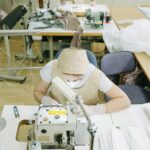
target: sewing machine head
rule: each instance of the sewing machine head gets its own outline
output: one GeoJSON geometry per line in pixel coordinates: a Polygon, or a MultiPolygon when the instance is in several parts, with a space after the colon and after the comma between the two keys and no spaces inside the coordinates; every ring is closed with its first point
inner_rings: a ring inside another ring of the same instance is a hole
{"type": "MultiPolygon", "coordinates": [[[[35,121],[34,131],[35,141],[31,143],[30,144],[29,146],[33,148],[38,146],[36,145],[40,145],[41,149],[47,148],[50,149],[56,149],[60,148],[64,149],[68,149],[68,147],[72,149],[76,146],[82,146],[89,145],[90,143],[90,135],[88,129],[88,125],[86,121],[83,122],[83,121],[79,119],[74,111],[73,107],[70,105],[65,106],[58,104],[59,105],[45,106],[40,105],[37,117],[35,121]]],[[[28,149],[31,150],[33,149],[28,149]]]]}

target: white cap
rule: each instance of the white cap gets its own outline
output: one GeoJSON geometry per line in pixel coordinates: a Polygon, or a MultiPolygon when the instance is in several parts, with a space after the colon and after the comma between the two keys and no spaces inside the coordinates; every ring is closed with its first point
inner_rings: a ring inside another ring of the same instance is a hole
{"type": "Polygon", "coordinates": [[[87,57],[86,50],[74,48],[68,48],[63,50],[58,58],[58,66],[60,70],[62,73],[71,74],[85,74],[86,70],[87,70],[89,65],[89,61],[87,57]]]}

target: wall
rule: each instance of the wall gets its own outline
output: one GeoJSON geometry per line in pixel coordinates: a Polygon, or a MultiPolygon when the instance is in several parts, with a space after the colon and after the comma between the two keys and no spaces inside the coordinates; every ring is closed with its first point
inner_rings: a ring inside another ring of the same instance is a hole
{"type": "MultiPolygon", "coordinates": [[[[148,4],[146,3],[150,4],[150,0],[96,0],[98,4],[99,3],[103,3],[109,5],[118,5],[116,6],[124,5],[133,6],[133,5],[137,6],[139,4],[137,3],[148,4]]],[[[9,11],[11,10],[11,1],[13,1],[13,7],[14,7],[19,4],[28,4],[29,0],[0,0],[0,7],[4,9],[4,10],[8,12],[9,11]]],[[[53,1],[54,6],[55,5],[54,2],[58,3],[59,0],[50,0],[53,1]]],[[[89,2],[91,0],[84,0],[85,2],[89,2]]],[[[38,0],[37,1],[38,3],[38,0]]]]}

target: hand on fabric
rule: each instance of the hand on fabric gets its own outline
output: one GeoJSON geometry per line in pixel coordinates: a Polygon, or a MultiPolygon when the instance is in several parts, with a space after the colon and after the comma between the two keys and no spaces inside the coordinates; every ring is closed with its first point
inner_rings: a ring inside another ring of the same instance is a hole
{"type": "Polygon", "coordinates": [[[58,104],[58,102],[52,98],[51,98],[48,96],[43,96],[41,99],[41,104],[46,105],[54,105],[58,104]]]}
{"type": "MultiPolygon", "coordinates": [[[[105,104],[89,105],[85,105],[84,103],[84,107],[86,111],[89,116],[94,115],[101,115],[106,113],[106,111],[105,104]]],[[[84,115],[82,111],[80,111],[79,116],[84,116],[84,115]]]]}

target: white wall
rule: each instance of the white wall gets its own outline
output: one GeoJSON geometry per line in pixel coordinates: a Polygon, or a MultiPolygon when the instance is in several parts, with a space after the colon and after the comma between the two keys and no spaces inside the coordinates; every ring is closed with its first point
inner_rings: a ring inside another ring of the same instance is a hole
{"type": "MultiPolygon", "coordinates": [[[[132,5],[137,6],[138,4],[139,3],[143,3],[148,4],[146,3],[150,4],[150,0],[96,0],[98,4],[99,3],[103,3],[109,5],[114,5],[112,6],[117,5],[117,6],[119,5],[123,5],[134,6],[132,5]]],[[[11,0],[4,0],[0,0],[0,7],[8,11],[9,11],[9,9],[11,6],[11,2],[10,2],[11,0]]],[[[28,0],[12,0],[13,2],[14,3],[14,7],[19,4],[26,4],[30,1],[28,0]]],[[[85,2],[89,2],[91,0],[84,0],[85,2]]],[[[59,0],[52,0],[54,2],[59,0]]],[[[38,3],[38,0],[37,1],[38,3]]]]}
{"type": "Polygon", "coordinates": [[[136,6],[141,3],[144,4],[145,3],[146,4],[150,4],[150,0],[97,0],[98,3],[104,3],[108,5],[112,5],[115,6],[113,5],[118,6],[124,6],[122,5],[131,6],[136,6]]]}

